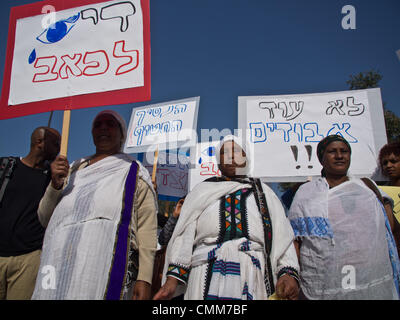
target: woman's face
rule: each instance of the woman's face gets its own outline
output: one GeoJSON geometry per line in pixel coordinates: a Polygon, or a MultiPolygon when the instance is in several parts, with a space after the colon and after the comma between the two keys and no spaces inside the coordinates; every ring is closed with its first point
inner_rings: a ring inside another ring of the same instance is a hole
{"type": "Polygon", "coordinates": [[[246,155],[240,146],[233,141],[226,141],[223,145],[220,151],[220,163],[219,168],[224,176],[230,177],[241,176],[245,175],[243,170],[246,166],[246,155]]]}
{"type": "Polygon", "coordinates": [[[322,159],[322,165],[326,174],[328,175],[330,174],[338,176],[342,175],[346,175],[350,164],[351,153],[349,148],[344,142],[338,141],[334,141],[327,146],[322,159]]]}
{"type": "Polygon", "coordinates": [[[381,163],[383,174],[389,178],[391,180],[396,180],[400,179],[400,157],[395,155],[393,153],[391,154],[383,157],[381,163]]]}
{"type": "Polygon", "coordinates": [[[108,114],[105,114],[98,117],[95,121],[93,125],[92,134],[94,143],[96,147],[96,152],[106,153],[110,154],[119,152],[121,146],[122,136],[120,126],[117,120],[112,116],[108,114]]]}

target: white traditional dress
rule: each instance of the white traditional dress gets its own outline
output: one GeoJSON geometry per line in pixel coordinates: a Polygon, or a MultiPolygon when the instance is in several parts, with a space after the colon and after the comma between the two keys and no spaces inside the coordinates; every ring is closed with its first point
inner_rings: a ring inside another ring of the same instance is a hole
{"type": "Polygon", "coordinates": [[[240,299],[244,300],[261,299],[266,299],[273,293],[275,284],[280,275],[287,273],[293,276],[297,277],[298,265],[297,258],[293,243],[294,236],[290,224],[285,215],[283,207],[274,192],[268,186],[262,185],[269,213],[269,218],[265,218],[260,212],[255,195],[253,186],[248,179],[244,182],[230,181],[223,181],[216,179],[218,181],[206,181],[199,184],[190,192],[186,198],[176,227],[168,246],[167,250],[163,281],[169,276],[179,279],[185,285],[177,286],[185,292],[185,299],[240,299]],[[265,238],[271,242],[269,258],[266,252],[265,238]]]}
{"type": "MultiPolygon", "coordinates": [[[[32,299],[125,299],[132,287],[132,276],[128,271],[135,269],[132,264],[138,264],[132,258],[133,249],[132,242],[137,221],[136,214],[133,205],[135,190],[139,177],[145,180],[152,190],[149,174],[143,166],[125,154],[117,154],[103,159],[85,168],[72,172],[67,185],[62,192],[62,196],[51,218],[45,234],[39,271],[34,292],[32,299]]],[[[154,252],[156,235],[154,225],[154,252]]]]}
{"type": "Polygon", "coordinates": [[[300,270],[301,288],[305,296],[309,299],[398,299],[399,262],[396,248],[384,208],[373,191],[360,179],[351,178],[347,181],[330,189],[326,179],[321,177],[305,184],[300,187],[295,196],[289,212],[289,218],[296,236],[301,241],[300,258],[300,270]]]}

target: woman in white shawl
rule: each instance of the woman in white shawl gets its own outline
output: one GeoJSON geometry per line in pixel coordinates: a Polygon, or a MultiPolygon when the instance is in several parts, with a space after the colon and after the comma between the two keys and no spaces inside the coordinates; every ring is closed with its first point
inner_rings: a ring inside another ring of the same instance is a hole
{"type": "Polygon", "coordinates": [[[52,164],[52,180],[40,204],[38,212],[40,221],[45,225],[49,222],[45,235],[39,272],[34,292],[33,299],[108,299],[112,300],[129,298],[138,299],[150,299],[153,262],[156,249],[156,198],[148,172],[142,165],[121,151],[126,135],[126,125],[124,120],[116,111],[106,110],[99,113],[93,121],[92,130],[93,141],[96,147],[96,154],[76,161],[70,167],[66,158],[60,155],[52,164]]]}
{"type": "Polygon", "coordinates": [[[351,149],[349,143],[339,135],[326,136],[317,146],[317,155],[323,167],[322,176],[301,186],[295,196],[288,215],[296,236],[295,244],[299,254],[301,273],[301,297],[309,299],[398,299],[399,261],[389,222],[393,219],[393,215],[386,216],[381,195],[372,181],[366,178],[360,179],[353,178],[348,175],[351,156],[351,149]]]}
{"type": "Polygon", "coordinates": [[[234,136],[227,136],[220,144],[216,151],[222,178],[213,178],[199,184],[188,194],[182,208],[180,217],[168,246],[164,271],[164,284],[153,299],[169,299],[183,291],[186,292],[184,298],[189,300],[216,299],[236,299],[241,300],[266,299],[276,293],[279,298],[296,299],[298,294],[298,264],[293,241],[293,233],[280,202],[272,190],[257,179],[248,179],[245,174],[248,163],[245,152],[238,141],[234,136]]]}

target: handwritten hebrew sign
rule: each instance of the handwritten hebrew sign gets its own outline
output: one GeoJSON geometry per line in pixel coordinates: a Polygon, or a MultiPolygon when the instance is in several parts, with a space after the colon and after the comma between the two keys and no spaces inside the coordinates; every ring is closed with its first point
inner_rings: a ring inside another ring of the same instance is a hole
{"type": "Polygon", "coordinates": [[[383,113],[379,89],[373,89],[314,94],[305,94],[286,96],[239,97],[239,128],[246,129],[248,145],[254,158],[252,172],[253,176],[268,178],[272,181],[295,181],[293,177],[305,177],[319,175],[322,168],[316,156],[317,143],[329,134],[338,134],[344,137],[350,144],[352,148],[352,157],[350,169],[350,173],[357,176],[371,175],[376,167],[376,158],[380,148],[386,141],[386,135],[384,130],[383,113]]]}
{"type": "Polygon", "coordinates": [[[96,1],[91,0],[65,1],[57,0],[47,6],[45,1],[12,9],[5,73],[1,104],[1,118],[5,118],[53,110],[68,109],[143,101],[150,99],[150,52],[149,7],[148,0],[130,0],[96,1]],[[50,8],[56,10],[48,14],[42,14],[43,8],[50,8]]]}
{"type": "MultiPolygon", "coordinates": [[[[184,196],[188,193],[188,175],[190,164],[190,158],[184,154],[178,154],[177,152],[161,151],[158,156],[156,179],[158,195],[161,196],[180,198],[184,196]]],[[[151,176],[153,170],[154,156],[153,154],[146,154],[143,160],[143,164],[148,170],[151,176]]]]}
{"type": "Polygon", "coordinates": [[[196,132],[198,108],[200,97],[194,97],[141,107],[133,109],[129,125],[124,151],[128,153],[136,153],[154,151],[158,148],[160,150],[175,149],[183,145],[190,147],[196,143],[196,132]]]}
{"type": "Polygon", "coordinates": [[[212,141],[210,142],[205,142],[199,143],[191,149],[191,159],[192,167],[189,174],[189,189],[192,190],[195,185],[209,178],[216,176],[221,176],[221,172],[218,168],[218,164],[217,160],[215,156],[216,151],[216,147],[221,141],[212,141]]]}

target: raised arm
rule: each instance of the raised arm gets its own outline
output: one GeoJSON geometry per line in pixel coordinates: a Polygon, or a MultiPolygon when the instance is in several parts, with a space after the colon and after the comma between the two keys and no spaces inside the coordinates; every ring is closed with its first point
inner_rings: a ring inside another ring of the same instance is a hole
{"type": "Polygon", "coordinates": [[[51,164],[51,170],[52,178],[39,204],[38,211],[38,216],[39,220],[43,227],[47,227],[50,219],[60,199],[61,194],[64,184],[65,180],[69,173],[69,164],[67,158],[63,156],[59,155],[51,164]]]}

